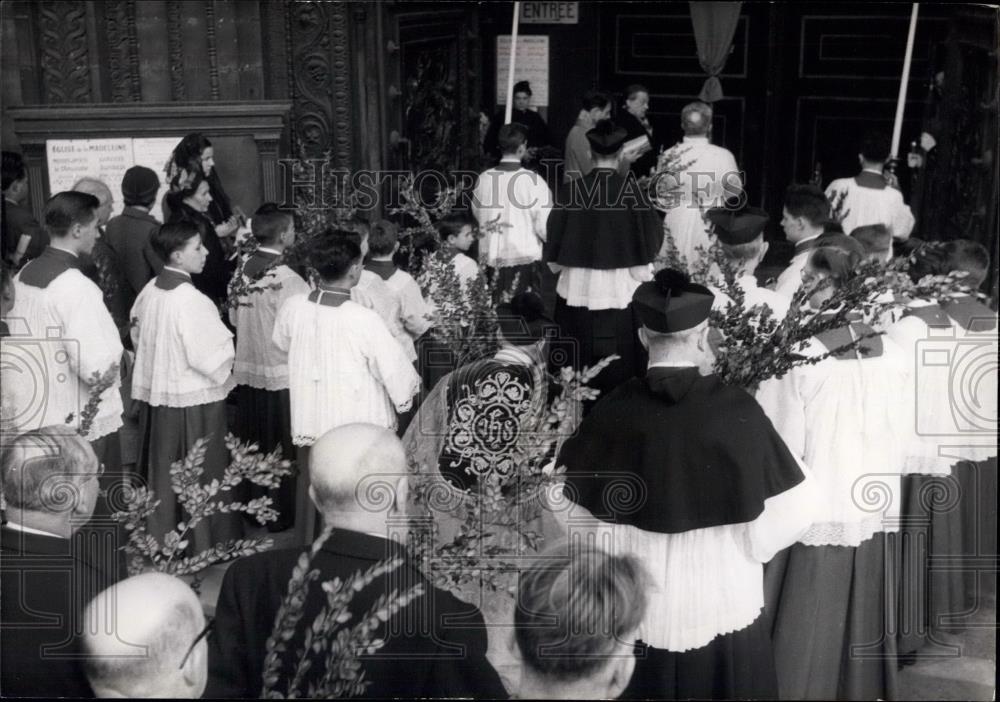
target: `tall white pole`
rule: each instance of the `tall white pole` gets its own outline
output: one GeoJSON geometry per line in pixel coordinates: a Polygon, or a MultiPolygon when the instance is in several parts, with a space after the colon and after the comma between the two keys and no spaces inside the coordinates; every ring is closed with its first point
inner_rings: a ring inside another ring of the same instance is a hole
{"type": "Polygon", "coordinates": [[[514,5],[508,69],[508,77],[506,95],[505,124],[511,124],[513,102],[513,91],[519,21],[519,12],[520,2],[515,0],[514,5]]]}
{"type": "Polygon", "coordinates": [[[907,41],[900,85],[899,89],[891,145],[891,158],[897,158],[899,151],[899,144],[901,137],[901,131],[909,78],[918,12],[918,3],[914,3],[912,7],[907,41]]]}

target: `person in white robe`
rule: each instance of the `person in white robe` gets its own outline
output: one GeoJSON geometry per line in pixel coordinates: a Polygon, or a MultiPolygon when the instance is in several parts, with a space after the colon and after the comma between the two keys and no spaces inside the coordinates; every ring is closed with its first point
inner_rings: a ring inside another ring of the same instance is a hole
{"type": "MultiPolygon", "coordinates": [[[[234,431],[242,440],[255,443],[264,451],[269,452],[280,446],[283,458],[292,459],[295,454],[291,428],[287,353],[276,347],[272,338],[277,311],[291,296],[308,294],[309,287],[305,280],[281,259],[287,247],[292,246],[297,238],[291,212],[283,211],[270,202],[256,210],[251,221],[252,234],[259,245],[237,271],[243,292],[229,311],[229,320],[236,330],[236,357],[233,373],[236,384],[237,414],[234,431]]],[[[294,494],[295,477],[285,476],[279,487],[270,491],[255,485],[247,486],[247,495],[251,499],[268,494],[273,499],[272,507],[279,512],[278,519],[266,525],[270,531],[282,531],[292,523],[295,511],[294,494]]]]}
{"type": "MultiPolygon", "coordinates": [[[[788,312],[789,302],[786,297],[759,285],[754,272],[767,253],[769,245],[764,239],[764,230],[769,218],[766,212],[760,208],[746,207],[740,210],[717,208],[710,209],[706,214],[720,245],[720,249],[728,268],[735,274],[735,284],[744,296],[743,309],[748,310],[757,306],[764,306],[770,309],[772,317],[780,321],[788,312]]],[[[724,312],[732,300],[721,290],[719,285],[709,285],[715,296],[712,309],[724,312]]]]}
{"type": "MultiPolygon", "coordinates": [[[[418,358],[414,345],[403,324],[401,303],[398,297],[376,273],[362,268],[360,279],[351,291],[353,301],[376,312],[383,320],[391,334],[412,362],[418,358]]],[[[331,236],[346,235],[354,237],[361,249],[363,258],[369,254],[369,244],[370,226],[366,221],[356,221],[343,230],[330,229],[323,236],[331,236]]]]}
{"type": "Polygon", "coordinates": [[[396,429],[396,413],[408,411],[420,387],[420,379],[410,359],[393,339],[380,315],[352,300],[352,290],[362,275],[363,263],[361,249],[355,238],[329,237],[315,245],[309,262],[317,277],[316,289],[307,295],[292,296],[279,310],[272,337],[278,348],[288,353],[293,441],[300,446],[308,446],[329,430],[342,425],[361,422],[396,429]]]}
{"type": "MultiPolygon", "coordinates": [[[[148,482],[160,504],[148,520],[149,532],[160,539],[188,518],[172,489],[171,465],[184,457],[199,439],[206,439],[202,481],[221,480],[230,458],[225,443],[227,424],[225,400],[235,385],[232,369],[235,356],[232,334],[224,324],[213,301],[194,286],[191,278],[203,270],[208,254],[196,226],[186,221],[161,226],[151,237],[152,248],[167,263],[159,275],[147,283],[138,296],[131,311],[131,334],[136,353],[132,385],[133,399],[140,401],[138,473],[148,482]]],[[[243,536],[240,514],[214,514],[181,537],[189,542],[189,554],[194,554],[243,536]]]]}
{"type": "Polygon", "coordinates": [[[645,379],[632,379],[600,399],[574,435],[563,444],[557,463],[567,467],[563,498],[555,491],[548,506],[571,538],[590,540],[616,553],[635,554],[652,575],[648,610],[637,633],[645,645],[625,699],[773,698],[776,693],[768,618],[764,613],[763,564],[808,530],[818,497],[809,471],[786,447],[753,398],[741,388],[724,385],[710,370],[712,361],[707,342],[707,321],[713,296],[707,288],[689,282],[683,274],[667,268],[637,290],[634,300],[643,323],[639,337],[649,350],[649,365],[645,379]]]}
{"type": "Polygon", "coordinates": [[[480,174],[471,198],[471,210],[484,234],[479,243],[480,263],[495,271],[495,284],[501,292],[513,294],[530,290],[539,291],[542,283],[541,263],[548,216],[552,206],[552,195],[545,181],[540,174],[523,167],[521,163],[527,152],[527,131],[522,125],[512,124],[501,127],[498,137],[503,157],[498,165],[480,174]],[[494,227],[486,228],[488,223],[494,223],[494,227]]]}
{"type": "Polygon", "coordinates": [[[782,215],[781,226],[788,241],[795,245],[793,256],[788,265],[779,275],[774,290],[790,300],[802,283],[802,273],[819,236],[823,234],[825,224],[830,218],[830,205],[823,192],[813,185],[791,184],[786,190],[782,215]]]}
{"type": "Polygon", "coordinates": [[[846,233],[851,233],[855,228],[866,225],[881,224],[888,228],[894,240],[901,242],[908,239],[915,223],[914,216],[894,181],[890,183],[883,174],[885,165],[889,155],[889,143],[884,134],[873,133],[864,136],[858,155],[861,171],[855,177],[832,180],[825,192],[832,203],[836,203],[843,216],[841,223],[846,233]]]}
{"type": "MultiPolygon", "coordinates": [[[[900,479],[913,409],[899,390],[910,386],[910,363],[901,349],[889,339],[877,336],[867,339],[855,350],[842,352],[812,365],[799,365],[779,379],[763,381],[756,397],[791,451],[811,467],[823,498],[812,516],[813,526],[790,548],[780,553],[765,569],[766,606],[771,613],[780,699],[892,699],[895,693],[896,659],[895,637],[885,635],[887,623],[896,617],[896,581],[884,574],[896,564],[895,546],[900,514],[900,479]]],[[[806,270],[811,283],[825,277],[829,286],[815,286],[808,303],[814,307],[829,297],[861,261],[861,254],[821,246],[812,253],[806,270]]],[[[874,332],[859,320],[814,337],[802,353],[813,358],[874,332]]]]}
{"type": "Polygon", "coordinates": [[[118,328],[105,303],[101,289],[84,274],[82,258],[91,252],[99,236],[101,204],[96,196],[80,192],[57,193],[46,203],[43,220],[51,244],[16,274],[13,283],[14,306],[4,315],[8,333],[3,345],[0,371],[3,399],[0,420],[21,432],[59,424],[80,431],[89,420],[85,435],[105,470],[99,481],[103,492],[94,512],[103,519],[121,507],[116,500],[120,485],[129,479],[122,469],[120,430],[123,425],[120,370],[124,351],[118,328]],[[98,396],[91,398],[101,378],[106,386],[98,396]],[[87,408],[92,398],[95,402],[92,414],[87,408]]]}
{"type": "MultiPolygon", "coordinates": [[[[668,207],[664,221],[665,237],[671,239],[676,250],[690,271],[697,265],[700,256],[696,249],[701,248],[707,252],[714,240],[709,226],[702,215],[706,209],[723,205],[725,200],[739,198],[743,188],[742,176],[732,153],[723,147],[711,143],[713,110],[707,103],[695,102],[684,106],[681,115],[681,126],[685,135],[680,143],[672,147],[667,158],[672,158],[686,167],[674,176],[677,182],[676,186],[663,196],[669,201],[663,203],[668,207]]],[[[667,253],[663,247],[660,252],[661,259],[667,253]]]]}
{"type": "Polygon", "coordinates": [[[365,263],[365,269],[379,276],[396,296],[400,305],[400,315],[403,327],[414,343],[429,329],[432,323],[432,310],[425,300],[419,286],[413,276],[397,267],[392,258],[399,249],[398,228],[394,223],[384,220],[380,220],[372,225],[368,240],[369,256],[365,263]]]}
{"type": "MultiPolygon", "coordinates": [[[[98,237],[98,198],[85,193],[65,192],[53,196],[46,204],[43,220],[52,242],[39,257],[28,263],[14,278],[14,305],[5,317],[10,334],[1,373],[5,399],[5,419],[12,421],[21,432],[64,423],[78,429],[96,377],[102,376],[122,360],[123,348],[116,326],[104,303],[101,290],[81,272],[80,255],[90,253],[98,237]]],[[[114,373],[109,386],[100,394],[96,412],[85,435],[104,463],[109,452],[100,450],[103,443],[118,442],[117,430],[123,425],[119,373],[114,373]]],[[[116,457],[121,452],[108,448],[116,457]]],[[[107,466],[115,472],[119,465],[107,466]]]]}
{"type": "MultiPolygon", "coordinates": [[[[976,610],[989,595],[973,564],[980,558],[996,553],[996,510],[997,324],[996,313],[970,296],[960,295],[940,301],[913,298],[904,306],[902,318],[888,328],[887,335],[904,348],[914,367],[914,383],[909,391],[917,400],[911,429],[920,451],[909,461],[904,478],[904,529],[911,537],[904,541],[901,582],[900,654],[914,652],[926,644],[942,643],[943,634],[963,625],[964,613],[976,610]]],[[[930,247],[918,250],[910,274],[916,280],[926,274],[966,273],[964,280],[974,290],[988,277],[989,255],[982,245],[963,239],[945,243],[942,256],[930,247]]]]}

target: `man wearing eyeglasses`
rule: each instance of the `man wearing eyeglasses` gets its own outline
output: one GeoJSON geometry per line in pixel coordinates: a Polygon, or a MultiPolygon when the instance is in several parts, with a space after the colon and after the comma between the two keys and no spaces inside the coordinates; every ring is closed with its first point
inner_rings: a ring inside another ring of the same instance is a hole
{"type": "Polygon", "coordinates": [[[206,626],[200,602],[191,588],[180,579],[161,573],[146,573],[124,580],[101,593],[87,607],[85,621],[90,624],[84,634],[83,647],[87,657],[83,666],[96,696],[100,698],[170,698],[195,699],[201,696],[207,680],[207,646],[205,640],[212,630],[211,624],[206,626]]]}
{"type": "Polygon", "coordinates": [[[40,428],[15,436],[3,435],[0,466],[7,521],[0,530],[0,693],[6,697],[87,697],[93,694],[82,671],[78,634],[84,626],[81,616],[88,600],[114,582],[114,525],[102,536],[92,522],[84,534],[76,535],[92,516],[98,496],[98,480],[103,470],[90,444],[71,427],[63,425],[40,428]],[[95,542],[106,550],[102,554],[91,547],[95,542]]]}

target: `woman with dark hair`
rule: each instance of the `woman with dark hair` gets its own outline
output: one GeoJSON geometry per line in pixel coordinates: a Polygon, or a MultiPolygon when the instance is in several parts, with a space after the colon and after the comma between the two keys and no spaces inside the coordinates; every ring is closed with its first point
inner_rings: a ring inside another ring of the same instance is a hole
{"type": "Polygon", "coordinates": [[[184,137],[174,150],[168,168],[171,190],[184,186],[184,181],[199,173],[208,181],[212,199],[207,213],[221,239],[227,237],[239,227],[239,212],[234,212],[231,202],[222,185],[214,161],[214,149],[211,142],[201,133],[191,133],[184,137]]]}
{"type": "MultiPolygon", "coordinates": [[[[171,191],[166,197],[170,212],[167,224],[187,222],[195,226],[198,230],[205,248],[208,252],[208,258],[202,272],[192,274],[192,280],[196,288],[218,305],[226,299],[228,283],[235,269],[235,263],[228,259],[227,248],[220,237],[219,227],[213,225],[209,212],[214,201],[208,179],[201,172],[195,172],[177,183],[179,188],[171,191]]],[[[220,236],[230,237],[236,229],[220,236]]]]}

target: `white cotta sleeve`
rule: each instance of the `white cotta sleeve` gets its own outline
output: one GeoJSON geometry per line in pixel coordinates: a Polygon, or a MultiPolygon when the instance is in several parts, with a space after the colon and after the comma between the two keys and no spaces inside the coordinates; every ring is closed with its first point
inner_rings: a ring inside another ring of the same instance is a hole
{"type": "Polygon", "coordinates": [[[793,369],[780,379],[770,378],[761,383],[756,393],[755,398],[794,457],[800,461],[804,458],[806,433],[805,416],[805,405],[799,389],[799,370],[793,369]]]}
{"type": "Polygon", "coordinates": [[[369,357],[372,367],[388,394],[398,412],[404,412],[410,409],[414,396],[420,391],[421,379],[413,365],[391,334],[381,318],[372,320],[365,334],[369,357]]]}
{"type": "Polygon", "coordinates": [[[736,162],[735,158],[731,152],[725,150],[719,171],[716,174],[717,178],[716,182],[718,191],[717,195],[725,199],[733,199],[739,197],[744,188],[744,184],[736,162]]]}
{"type": "Polygon", "coordinates": [[[903,241],[908,240],[915,224],[915,219],[909,206],[907,206],[900,195],[892,214],[892,237],[898,241],[903,241]]]}
{"type": "Polygon", "coordinates": [[[235,353],[232,334],[224,325],[211,301],[200,293],[191,296],[190,301],[180,323],[180,336],[187,362],[189,366],[218,385],[222,385],[231,374],[235,353]]]}
{"type": "Polygon", "coordinates": [[[749,556],[758,562],[765,563],[769,561],[780,551],[796,542],[811,526],[820,506],[821,495],[810,469],[796,457],[804,478],[798,485],[765,500],[763,512],[754,520],[746,525],[745,533],[746,541],[745,547],[749,556]]]}
{"type": "Polygon", "coordinates": [[[132,306],[129,314],[130,322],[129,334],[132,341],[133,348],[138,350],[141,332],[141,323],[148,297],[147,292],[150,285],[146,285],[140,292],[132,306]]]}
{"type": "Polygon", "coordinates": [[[547,234],[547,221],[553,205],[552,195],[544,179],[536,174],[536,178],[532,182],[532,198],[537,203],[531,209],[531,214],[535,235],[540,241],[545,242],[547,234]]]}
{"type": "Polygon", "coordinates": [[[418,285],[411,277],[401,288],[399,296],[403,323],[407,331],[415,338],[425,333],[431,326],[430,316],[432,311],[425,301],[418,285]]]}
{"type": "MultiPolygon", "coordinates": [[[[73,294],[66,295],[68,306],[66,318],[61,320],[64,331],[65,345],[70,367],[76,371],[80,379],[89,385],[116,364],[120,364],[124,349],[116,326],[103,301],[102,294],[95,284],[73,290],[73,294]]],[[[119,384],[116,377],[115,388],[119,384]]]]}
{"type": "Polygon", "coordinates": [[[288,352],[289,350],[292,333],[292,319],[294,307],[293,297],[282,304],[277,313],[272,334],[272,341],[282,352],[288,352]]]}
{"type": "Polygon", "coordinates": [[[294,296],[300,295],[305,296],[309,294],[310,290],[308,283],[300,276],[293,272],[289,272],[277,281],[280,286],[277,290],[277,299],[276,308],[280,311],[287,300],[294,296]]]}

